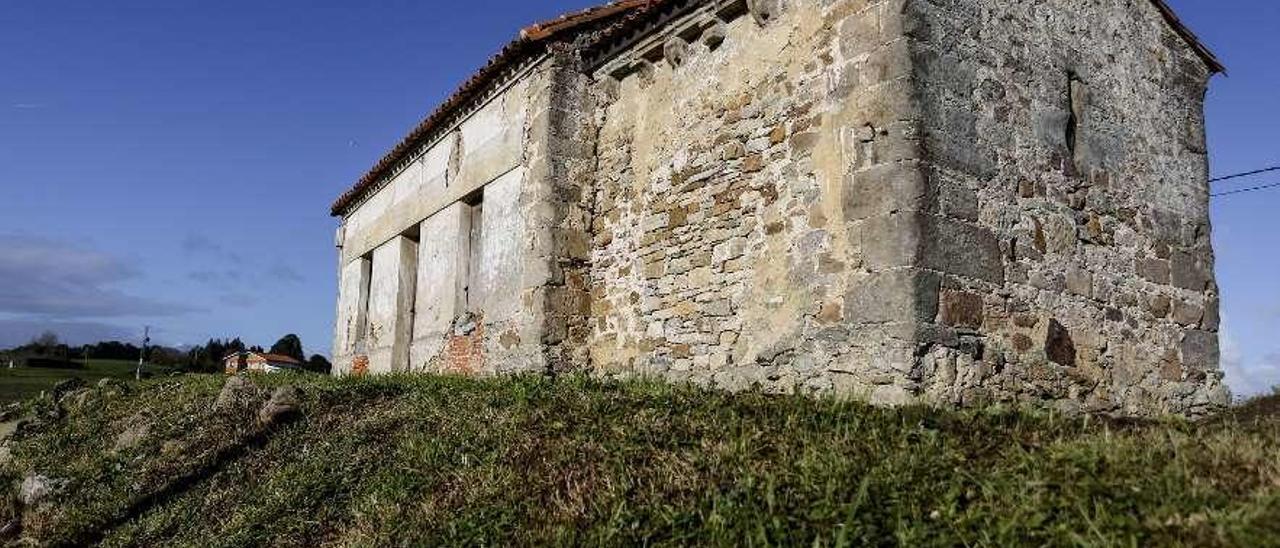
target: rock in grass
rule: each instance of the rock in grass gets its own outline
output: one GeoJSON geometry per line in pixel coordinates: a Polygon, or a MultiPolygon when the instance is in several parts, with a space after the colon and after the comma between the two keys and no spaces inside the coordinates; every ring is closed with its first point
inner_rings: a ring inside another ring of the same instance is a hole
{"type": "Polygon", "coordinates": [[[87,384],[83,379],[72,377],[59,382],[53,387],[53,397],[55,401],[62,399],[66,395],[87,387],[87,384]]]}
{"type": "Polygon", "coordinates": [[[111,378],[102,378],[97,384],[97,388],[101,391],[105,393],[121,395],[128,393],[129,389],[127,384],[117,379],[111,378]]]}
{"type": "Polygon", "coordinates": [[[20,518],[12,518],[1,527],[0,528],[0,540],[7,539],[12,539],[21,534],[21,522],[20,518]]]}
{"type": "Polygon", "coordinates": [[[43,475],[34,474],[30,474],[22,481],[19,491],[19,497],[23,505],[27,507],[34,507],[46,501],[56,493],[59,483],[43,475]]]}
{"type": "Polygon", "coordinates": [[[270,399],[259,412],[258,417],[261,426],[271,426],[281,424],[297,418],[300,413],[301,390],[293,386],[283,386],[274,391],[270,399]]]}
{"type": "Polygon", "coordinates": [[[139,413],[127,419],[124,430],[118,435],[114,447],[114,451],[118,452],[132,449],[138,446],[149,435],[151,426],[150,421],[145,415],[139,413]]]}
{"type": "Polygon", "coordinates": [[[250,398],[257,390],[255,386],[243,376],[234,376],[227,379],[215,403],[215,409],[220,410],[230,409],[239,405],[250,398]]]}
{"type": "Polygon", "coordinates": [[[64,401],[67,402],[69,409],[74,410],[83,409],[92,399],[94,395],[93,391],[89,389],[80,389],[65,396],[64,401]]]}
{"type": "Polygon", "coordinates": [[[37,407],[38,411],[36,418],[49,423],[54,423],[59,421],[64,417],[66,413],[62,406],[58,404],[56,400],[43,400],[37,407]]]}
{"type": "Polygon", "coordinates": [[[0,442],[5,442],[12,437],[17,434],[18,430],[22,427],[22,420],[14,420],[12,421],[0,422],[0,442]]]}
{"type": "Polygon", "coordinates": [[[24,418],[8,423],[0,424],[0,440],[11,440],[18,441],[29,435],[38,428],[38,424],[32,419],[28,418],[24,418]]]}

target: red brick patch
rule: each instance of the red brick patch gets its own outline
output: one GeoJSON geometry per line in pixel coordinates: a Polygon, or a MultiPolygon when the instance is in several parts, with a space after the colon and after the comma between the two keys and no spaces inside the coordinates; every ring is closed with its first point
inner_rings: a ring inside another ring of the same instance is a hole
{"type": "Polygon", "coordinates": [[[485,362],[483,343],[484,339],[484,329],[483,324],[479,324],[471,334],[449,336],[446,342],[444,353],[445,359],[444,372],[467,375],[471,375],[483,369],[485,362]]]}
{"type": "Polygon", "coordinates": [[[369,360],[368,356],[362,356],[356,356],[353,360],[353,364],[351,374],[358,377],[367,375],[369,370],[369,360]]]}

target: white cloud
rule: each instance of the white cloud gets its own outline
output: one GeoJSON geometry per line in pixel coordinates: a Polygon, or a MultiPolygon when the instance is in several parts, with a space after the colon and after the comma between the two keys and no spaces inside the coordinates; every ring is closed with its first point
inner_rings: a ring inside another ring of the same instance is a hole
{"type": "Polygon", "coordinates": [[[63,342],[70,345],[88,344],[109,340],[134,341],[141,335],[134,330],[110,324],[91,322],[73,322],[27,319],[0,319],[0,349],[16,347],[27,343],[37,336],[47,331],[55,332],[63,342]]]}
{"type": "Polygon", "coordinates": [[[1222,352],[1222,367],[1226,375],[1226,381],[1236,396],[1247,397],[1270,393],[1274,387],[1280,386],[1280,353],[1272,353],[1261,356],[1246,356],[1234,336],[1227,318],[1224,316],[1221,330],[1222,352]]]}
{"type": "Polygon", "coordinates": [[[0,312],[22,319],[82,321],[91,318],[172,316],[194,311],[191,307],[128,294],[113,287],[118,283],[139,278],[141,274],[130,265],[110,255],[87,247],[30,235],[0,234],[0,312]]]}

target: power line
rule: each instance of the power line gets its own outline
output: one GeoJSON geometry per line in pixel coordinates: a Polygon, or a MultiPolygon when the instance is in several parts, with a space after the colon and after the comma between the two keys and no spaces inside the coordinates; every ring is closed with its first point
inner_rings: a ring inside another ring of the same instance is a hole
{"type": "Polygon", "coordinates": [[[1224,176],[1210,179],[1210,183],[1223,181],[1246,177],[1266,173],[1280,171],[1280,165],[1267,168],[1224,176]]]}
{"type": "Polygon", "coordinates": [[[1211,194],[1210,197],[1220,197],[1257,191],[1280,187],[1280,182],[1270,184],[1224,192],[1211,194]]]}

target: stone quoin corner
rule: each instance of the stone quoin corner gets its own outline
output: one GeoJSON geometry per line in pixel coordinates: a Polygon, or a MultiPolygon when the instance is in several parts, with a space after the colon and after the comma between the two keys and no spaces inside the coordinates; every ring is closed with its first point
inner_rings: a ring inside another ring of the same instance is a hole
{"type": "Polygon", "coordinates": [[[728,388],[849,394],[887,405],[917,401],[961,405],[990,401],[1041,402],[1059,409],[1134,416],[1207,414],[1230,403],[1219,362],[1219,299],[1210,240],[1208,168],[1203,103],[1208,81],[1224,68],[1160,0],[630,0],[578,12],[525,29],[334,204],[341,272],[333,362],[341,373],[588,371],[604,375],[649,375],[728,388]]]}

